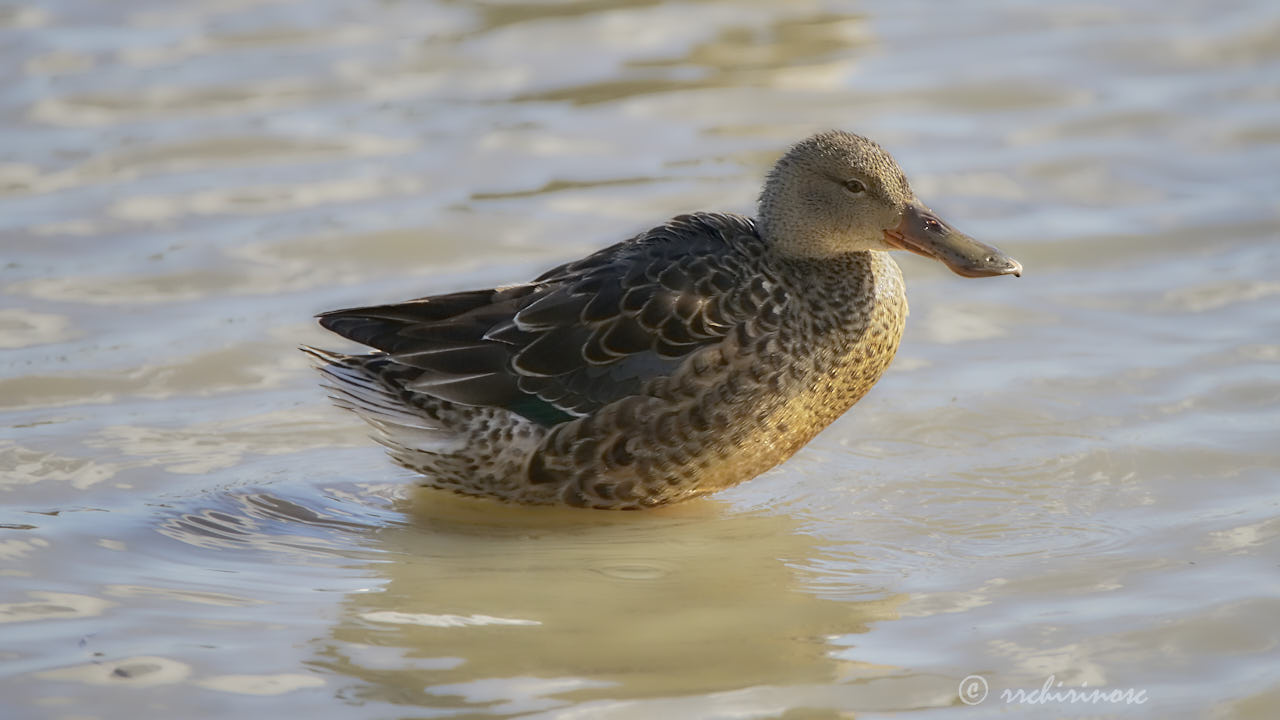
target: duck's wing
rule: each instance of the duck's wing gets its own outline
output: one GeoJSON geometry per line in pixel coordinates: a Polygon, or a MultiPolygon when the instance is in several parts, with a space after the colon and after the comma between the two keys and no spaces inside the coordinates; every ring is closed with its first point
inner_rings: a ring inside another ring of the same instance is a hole
{"type": "Polygon", "coordinates": [[[504,407],[548,427],[591,412],[615,400],[639,393],[647,382],[670,374],[697,349],[720,342],[736,330],[744,344],[776,325],[787,295],[761,271],[764,246],[751,220],[734,215],[702,214],[682,216],[637,237],[549,271],[529,284],[430,297],[399,304],[334,311],[320,316],[321,325],[343,336],[386,352],[394,361],[421,371],[405,388],[461,404],[504,407]]]}

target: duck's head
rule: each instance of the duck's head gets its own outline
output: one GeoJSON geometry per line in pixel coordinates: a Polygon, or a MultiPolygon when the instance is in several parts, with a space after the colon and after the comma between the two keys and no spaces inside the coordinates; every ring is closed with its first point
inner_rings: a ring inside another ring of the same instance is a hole
{"type": "Polygon", "coordinates": [[[800,257],[819,258],[866,250],[907,250],[942,262],[954,272],[965,277],[1020,275],[1023,267],[1011,257],[952,228],[915,197],[903,172],[888,152],[869,139],[842,131],[827,131],[795,144],[771,169],[760,199],[758,219],[762,233],[781,253],[800,257]]]}

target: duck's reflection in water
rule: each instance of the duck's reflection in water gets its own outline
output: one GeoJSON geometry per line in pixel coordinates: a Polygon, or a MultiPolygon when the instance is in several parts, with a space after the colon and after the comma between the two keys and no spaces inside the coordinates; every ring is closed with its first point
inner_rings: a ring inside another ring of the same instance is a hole
{"type": "Polygon", "coordinates": [[[471,712],[514,714],[560,707],[589,700],[631,700],[713,693],[757,686],[827,684],[847,676],[858,666],[831,657],[830,636],[865,632],[872,622],[894,619],[903,596],[860,602],[830,601],[805,588],[804,571],[794,569],[819,553],[813,539],[785,514],[735,512],[715,501],[698,501],[669,509],[639,513],[613,513],[516,507],[448,497],[432,491],[416,491],[402,504],[409,520],[372,533],[382,561],[371,567],[386,583],[348,597],[332,636],[319,641],[317,665],[357,680],[340,691],[349,701],[432,707],[449,715],[471,712]]]}

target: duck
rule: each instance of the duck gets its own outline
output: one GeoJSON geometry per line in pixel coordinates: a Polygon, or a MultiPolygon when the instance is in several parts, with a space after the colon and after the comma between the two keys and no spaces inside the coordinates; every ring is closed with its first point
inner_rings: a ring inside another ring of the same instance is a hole
{"type": "Polygon", "coordinates": [[[1022,275],[1019,261],[958,231],[917,199],[895,159],[874,140],[834,129],[793,144],[767,173],[754,218],[730,213],[701,212],[679,215],[636,236],[550,270],[525,283],[424,297],[403,302],[329,311],[317,316],[322,327],[374,351],[351,355],[306,346],[335,402],[363,417],[396,462],[418,474],[424,486],[519,504],[631,511],[681,502],[739,484],[785,461],[862,398],[888,369],[901,340],[908,308],[902,274],[890,251],[908,251],[940,262],[963,278],[1022,275]]]}

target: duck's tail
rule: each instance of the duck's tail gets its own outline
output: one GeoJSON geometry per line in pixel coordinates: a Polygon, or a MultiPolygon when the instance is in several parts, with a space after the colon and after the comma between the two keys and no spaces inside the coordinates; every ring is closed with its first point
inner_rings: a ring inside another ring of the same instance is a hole
{"type": "Polygon", "coordinates": [[[469,495],[481,495],[520,502],[543,503],[554,502],[553,488],[532,488],[523,480],[528,459],[546,434],[546,429],[514,413],[501,408],[463,405],[409,390],[406,386],[419,374],[412,368],[396,362],[384,353],[350,355],[301,346],[324,377],[323,383],[336,404],[357,414],[375,429],[374,438],[386,447],[396,463],[424,475],[423,484],[469,495]]]}
{"type": "Polygon", "coordinates": [[[465,434],[448,426],[439,416],[433,419],[431,409],[423,406],[423,397],[406,391],[398,378],[401,367],[384,354],[350,355],[328,351],[308,346],[300,346],[301,350],[310,357],[314,365],[324,376],[323,384],[330,392],[331,399],[340,407],[353,411],[377,430],[375,438],[390,449],[394,456],[422,453],[441,455],[455,453],[465,448],[467,442],[465,434]]]}

